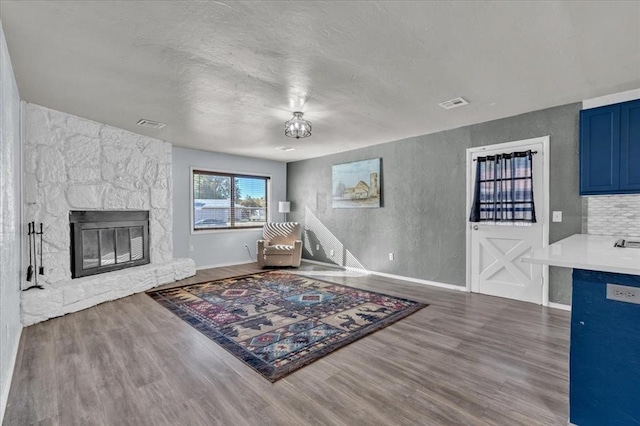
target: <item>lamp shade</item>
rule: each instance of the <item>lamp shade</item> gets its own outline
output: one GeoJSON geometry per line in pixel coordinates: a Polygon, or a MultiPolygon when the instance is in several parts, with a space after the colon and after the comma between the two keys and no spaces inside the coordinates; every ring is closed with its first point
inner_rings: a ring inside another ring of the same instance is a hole
{"type": "Polygon", "coordinates": [[[278,212],[281,213],[290,213],[290,202],[286,201],[279,201],[278,206],[278,212]]]}

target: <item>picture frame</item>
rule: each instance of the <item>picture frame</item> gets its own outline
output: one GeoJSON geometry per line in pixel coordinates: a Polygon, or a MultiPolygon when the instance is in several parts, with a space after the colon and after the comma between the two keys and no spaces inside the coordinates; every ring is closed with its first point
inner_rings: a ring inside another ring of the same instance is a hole
{"type": "Polygon", "coordinates": [[[382,196],[381,175],[381,158],[370,159],[338,164],[332,166],[332,208],[380,208],[382,196]]]}

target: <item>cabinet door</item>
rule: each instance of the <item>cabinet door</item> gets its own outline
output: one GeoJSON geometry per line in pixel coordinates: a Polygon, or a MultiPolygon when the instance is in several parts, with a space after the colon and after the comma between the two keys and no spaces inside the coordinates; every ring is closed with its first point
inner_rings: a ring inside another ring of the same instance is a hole
{"type": "Polygon", "coordinates": [[[574,269],[573,274],[570,355],[570,423],[582,426],[624,426],[640,424],[640,405],[637,398],[640,393],[640,365],[637,354],[640,353],[640,333],[637,326],[640,322],[640,305],[607,299],[608,282],[640,289],[640,277],[631,275],[598,272],[574,269]]]}
{"type": "Polygon", "coordinates": [[[621,136],[620,169],[620,190],[627,192],[640,192],[640,100],[636,101],[628,102],[621,105],[621,136]]]}
{"type": "Polygon", "coordinates": [[[580,194],[584,195],[610,193],[619,192],[620,140],[620,105],[614,105],[580,111],[580,194]]]}

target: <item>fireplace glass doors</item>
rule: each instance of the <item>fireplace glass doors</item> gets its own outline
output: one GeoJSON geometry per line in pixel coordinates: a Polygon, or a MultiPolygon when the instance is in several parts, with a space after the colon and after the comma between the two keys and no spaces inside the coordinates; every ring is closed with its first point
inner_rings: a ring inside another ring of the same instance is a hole
{"type": "Polygon", "coordinates": [[[149,263],[149,211],[72,211],[70,215],[71,235],[71,266],[73,278],[102,273],[138,265],[149,263]]]}

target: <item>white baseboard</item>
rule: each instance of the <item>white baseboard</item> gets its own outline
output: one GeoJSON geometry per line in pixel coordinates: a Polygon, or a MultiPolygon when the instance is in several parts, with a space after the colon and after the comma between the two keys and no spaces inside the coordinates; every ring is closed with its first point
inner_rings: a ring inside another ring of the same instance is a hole
{"type": "Polygon", "coordinates": [[[571,311],[571,305],[562,304],[558,303],[550,302],[549,303],[548,307],[567,311],[571,311]]]}
{"type": "Polygon", "coordinates": [[[327,267],[334,269],[336,269],[345,270],[346,268],[342,266],[330,263],[313,260],[304,258],[302,258],[302,262],[314,264],[327,267]]]}
{"type": "Polygon", "coordinates": [[[207,265],[197,266],[196,269],[197,270],[216,268],[223,267],[234,266],[247,264],[256,263],[255,261],[241,261],[239,262],[223,263],[219,264],[207,265]]]}
{"type": "MultiPolygon", "coordinates": [[[[370,274],[415,283],[441,288],[457,291],[467,292],[466,286],[458,286],[450,284],[415,278],[381,272],[364,270],[362,271],[370,274]]],[[[303,258],[301,262],[314,264],[334,269],[345,270],[351,269],[339,265],[303,258]]],[[[549,302],[548,307],[567,311],[571,311],[571,305],[549,302]]],[[[241,262],[222,265],[217,265],[197,267],[196,269],[205,269],[217,267],[240,265],[241,264],[254,263],[252,262],[241,262]]]]}
{"type": "Polygon", "coordinates": [[[0,424],[4,424],[3,423],[4,416],[6,412],[6,408],[14,371],[18,353],[21,336],[23,328],[21,325],[18,334],[17,332],[16,340],[14,343],[14,349],[9,363],[10,369],[10,373],[7,381],[4,385],[4,389],[1,389],[0,400],[0,424]]]}
{"type": "MultiPolygon", "coordinates": [[[[374,271],[362,271],[370,274],[415,283],[452,290],[461,291],[467,291],[466,286],[458,286],[450,284],[443,283],[420,279],[398,275],[374,271]]],[[[313,264],[329,267],[335,269],[348,270],[351,268],[346,268],[342,266],[303,258],[302,261],[313,264]]]]}
{"type": "Polygon", "coordinates": [[[458,291],[466,292],[467,290],[465,286],[458,286],[450,284],[437,282],[415,278],[392,274],[374,271],[370,271],[371,274],[394,279],[412,282],[415,283],[441,288],[458,291]]]}

